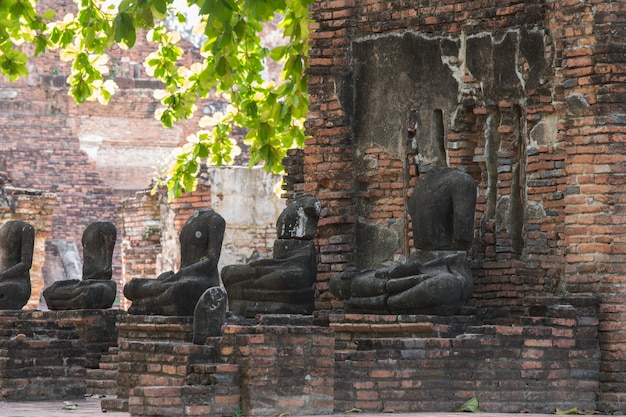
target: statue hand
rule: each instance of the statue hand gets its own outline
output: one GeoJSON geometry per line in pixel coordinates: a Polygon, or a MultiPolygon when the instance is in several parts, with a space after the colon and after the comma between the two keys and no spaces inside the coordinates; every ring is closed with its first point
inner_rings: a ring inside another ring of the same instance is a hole
{"type": "Polygon", "coordinates": [[[166,279],[176,274],[172,271],[167,271],[162,273],[156,278],[160,280],[166,279]]]}
{"type": "Polygon", "coordinates": [[[398,265],[393,267],[379,270],[375,272],[375,277],[387,279],[404,277],[413,275],[417,275],[422,273],[421,263],[417,262],[407,263],[398,265]]]}

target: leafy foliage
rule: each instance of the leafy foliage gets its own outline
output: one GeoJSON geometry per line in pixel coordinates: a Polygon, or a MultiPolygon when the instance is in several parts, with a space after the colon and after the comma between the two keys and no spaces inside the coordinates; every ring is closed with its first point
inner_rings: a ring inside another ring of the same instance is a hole
{"type": "Polygon", "coordinates": [[[476,413],[480,412],[478,399],[475,397],[468,400],[455,411],[459,412],[472,412],[476,413]]]}
{"type": "MultiPolygon", "coordinates": [[[[137,29],[148,29],[148,39],[155,43],[155,50],[145,58],[144,65],[148,74],[164,83],[165,88],[155,95],[162,103],[155,116],[168,128],[178,120],[190,118],[196,110],[196,100],[215,94],[231,103],[225,112],[202,118],[200,129],[180,151],[166,176],[160,179],[174,197],[195,188],[195,177],[202,162],[218,165],[231,163],[239,148],[230,136],[235,125],[247,130],[245,141],[250,144],[251,166],[263,162],[268,171],[279,172],[282,168],[281,162],[288,148],[304,145],[303,123],[308,106],[307,85],[305,70],[308,64],[308,6],[314,0],[187,0],[187,5],[199,9],[199,25],[204,34],[200,52],[202,60],[187,67],[179,63],[184,53],[179,45],[180,35],[167,29],[164,23],[174,8],[174,0],[122,0],[117,7],[105,5],[102,0],[77,0],[79,11],[56,20],[54,11],[37,12],[34,0],[1,0],[0,5],[0,73],[12,81],[28,75],[27,56],[21,44],[34,44],[34,54],[38,55],[47,49],[59,49],[61,59],[72,63],[68,78],[69,92],[78,103],[96,100],[107,104],[117,88],[113,80],[104,78],[108,72],[106,50],[114,46],[131,49],[136,41],[137,29]],[[262,45],[260,34],[265,23],[278,17],[283,18],[278,25],[287,40],[285,44],[271,49],[262,45]],[[274,60],[283,66],[280,80],[270,81],[263,78],[267,60],[274,60]]],[[[186,16],[177,12],[178,21],[185,23],[186,16]]]]}

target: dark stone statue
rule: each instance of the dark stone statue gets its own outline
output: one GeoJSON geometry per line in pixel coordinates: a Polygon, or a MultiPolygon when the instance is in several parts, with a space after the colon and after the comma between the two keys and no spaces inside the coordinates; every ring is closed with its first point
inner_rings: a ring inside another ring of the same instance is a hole
{"type": "Polygon", "coordinates": [[[233,313],[252,318],[257,314],[311,314],[314,309],[314,285],[317,271],[316,249],[312,240],[316,230],[321,208],[320,201],[309,195],[304,195],[297,198],[282,212],[277,221],[277,238],[274,244],[273,257],[269,259],[260,259],[244,265],[230,265],[222,268],[222,280],[228,294],[230,309],[233,313]]]}
{"type": "Polygon", "coordinates": [[[134,314],[176,316],[193,316],[197,301],[208,288],[220,286],[219,273],[217,267],[220,255],[225,229],[225,221],[220,215],[211,209],[201,209],[195,211],[193,215],[187,220],[180,233],[181,257],[181,269],[177,272],[169,271],[161,274],[155,279],[135,278],[124,286],[124,295],[133,302],[127,313],[134,314]]]}
{"type": "Polygon", "coordinates": [[[216,286],[208,289],[204,292],[196,304],[194,312],[193,335],[193,344],[204,344],[208,337],[222,336],[221,327],[226,321],[227,295],[224,289],[216,286]]]}
{"type": "Polygon", "coordinates": [[[42,291],[49,309],[54,310],[108,309],[113,305],[116,297],[116,285],[112,279],[112,258],[117,235],[115,224],[108,222],[93,222],[85,230],[82,237],[83,257],[82,279],[70,279],[57,281],[42,291]]]}
{"type": "Polygon", "coordinates": [[[9,221],[0,228],[0,310],[18,310],[27,304],[31,294],[30,271],[32,264],[34,247],[35,231],[32,225],[23,221],[9,221]]]}
{"type": "Polygon", "coordinates": [[[421,175],[415,186],[408,205],[411,217],[414,245],[417,249],[428,250],[468,250],[471,246],[473,240],[476,199],[476,187],[471,176],[457,169],[442,167],[434,167],[421,175]]]}
{"type": "Polygon", "coordinates": [[[434,168],[420,176],[409,202],[409,207],[413,228],[413,238],[417,249],[406,263],[377,269],[359,270],[352,268],[333,276],[329,283],[331,293],[344,301],[344,306],[347,312],[390,314],[431,314],[446,315],[457,314],[470,299],[473,288],[473,281],[465,250],[470,248],[473,238],[473,229],[476,199],[476,186],[469,175],[452,168],[434,168]]]}

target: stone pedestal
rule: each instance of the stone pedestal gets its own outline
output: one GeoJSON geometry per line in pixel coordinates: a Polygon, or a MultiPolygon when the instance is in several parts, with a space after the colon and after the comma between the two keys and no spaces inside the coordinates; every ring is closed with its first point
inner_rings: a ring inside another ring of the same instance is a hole
{"type": "Polygon", "coordinates": [[[86,392],[86,368],[97,367],[101,353],[118,342],[114,324],[120,312],[116,310],[91,310],[58,312],[33,310],[8,311],[0,311],[0,391],[2,399],[20,401],[83,398],[86,392]]]}
{"type": "Polygon", "coordinates": [[[101,403],[103,411],[127,411],[134,417],[161,415],[170,417],[235,415],[240,412],[246,415],[275,415],[286,412],[304,414],[331,414],[333,409],[334,345],[332,329],[313,325],[311,317],[282,315],[274,317],[262,315],[257,324],[248,326],[229,324],[222,326],[223,337],[208,337],[204,345],[192,344],[192,317],[128,315],[118,322],[119,335],[117,399],[104,399],[101,403]]]}
{"type": "Polygon", "coordinates": [[[302,415],[333,414],[334,382],[334,334],[331,328],[314,325],[312,316],[286,315],[257,316],[259,323],[253,326],[227,325],[223,326],[223,338],[221,344],[221,353],[224,359],[239,366],[241,378],[241,412],[248,416],[262,416],[286,413],[302,415]]]}
{"type": "Polygon", "coordinates": [[[501,318],[488,321],[470,316],[417,316],[346,314],[329,314],[330,326],[335,332],[335,387],[334,408],[336,412],[354,408],[369,412],[400,413],[429,412],[444,412],[457,409],[466,401],[474,397],[478,399],[481,411],[504,413],[535,412],[553,414],[556,408],[597,409],[600,366],[600,352],[598,342],[597,300],[592,297],[536,297],[528,299],[524,315],[516,318],[501,318]]]}

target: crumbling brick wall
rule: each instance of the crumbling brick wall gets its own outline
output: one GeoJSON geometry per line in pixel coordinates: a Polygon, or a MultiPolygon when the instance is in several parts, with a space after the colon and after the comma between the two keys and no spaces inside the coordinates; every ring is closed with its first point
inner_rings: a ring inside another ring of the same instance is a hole
{"type": "Polygon", "coordinates": [[[621,2],[537,1],[468,2],[464,1],[404,2],[404,1],[318,1],[312,6],[313,22],[309,76],[311,103],[306,128],[310,136],[305,147],[303,189],[320,199],[327,215],[319,223],[318,309],[340,309],[342,304],[328,292],[327,281],[333,274],[361,261],[362,236],[378,236],[385,260],[402,260],[410,250],[410,226],[405,203],[420,162],[437,158],[472,175],[479,189],[474,242],[471,252],[475,283],[472,304],[496,316],[516,316],[523,312],[526,296],[591,293],[600,297],[600,342],[603,353],[599,403],[601,409],[621,409],[626,388],[617,375],[623,371],[623,308],[623,213],[621,200],[624,152],[624,60],[623,45],[626,10],[621,2]]]}
{"type": "MultiPolygon", "coordinates": [[[[185,193],[179,198],[169,201],[166,190],[161,188],[154,193],[149,190],[137,192],[134,197],[122,201],[118,211],[122,242],[123,284],[134,278],[155,278],[162,272],[180,270],[180,251],[179,234],[188,218],[198,209],[212,208],[226,219],[226,228],[218,268],[220,269],[225,265],[245,263],[253,259],[271,257],[276,236],[276,221],[285,204],[276,194],[275,189],[281,177],[267,173],[261,168],[250,169],[242,167],[209,168],[202,174],[195,191],[191,193],[185,193]]],[[[121,298],[122,308],[128,307],[128,301],[121,298]]]]}
{"type": "Polygon", "coordinates": [[[31,281],[31,297],[25,308],[36,308],[39,304],[40,293],[44,286],[43,272],[45,253],[45,245],[52,233],[53,213],[57,197],[51,193],[33,189],[13,188],[6,172],[0,172],[0,226],[9,221],[18,220],[26,221],[35,228],[35,240],[32,266],[30,271],[31,281]]]}

